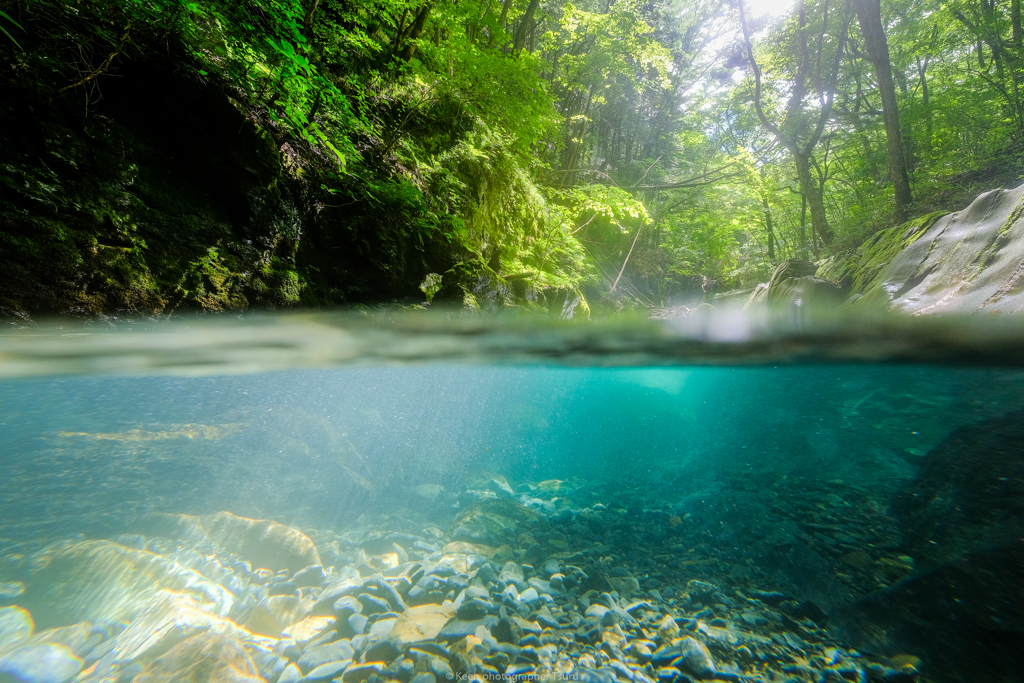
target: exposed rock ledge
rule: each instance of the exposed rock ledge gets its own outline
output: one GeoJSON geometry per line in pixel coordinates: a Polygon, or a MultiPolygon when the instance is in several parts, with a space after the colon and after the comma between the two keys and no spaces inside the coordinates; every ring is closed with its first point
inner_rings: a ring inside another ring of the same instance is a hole
{"type": "Polygon", "coordinates": [[[807,261],[784,261],[776,270],[770,282],[758,287],[747,302],[748,306],[762,302],[802,306],[831,304],[845,295],[845,305],[860,308],[874,306],[914,315],[938,313],[1011,313],[1024,311],[1024,185],[1014,189],[995,190],[982,194],[965,210],[949,214],[931,214],[880,232],[856,249],[819,262],[812,275],[807,261]]]}

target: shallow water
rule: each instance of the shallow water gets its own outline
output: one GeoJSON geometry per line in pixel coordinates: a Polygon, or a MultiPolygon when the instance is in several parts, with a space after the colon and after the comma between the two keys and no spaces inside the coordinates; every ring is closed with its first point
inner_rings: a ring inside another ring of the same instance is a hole
{"type": "Polygon", "coordinates": [[[56,324],[0,336],[0,590],[0,674],[11,680],[178,680],[190,657],[223,663],[237,680],[313,680],[439,682],[467,675],[641,683],[689,680],[1020,680],[1024,606],[1021,590],[1024,471],[1024,380],[1017,327],[934,322],[762,320],[731,315],[662,325],[568,326],[414,318],[380,320],[329,317],[125,325],[100,330],[56,324]],[[221,512],[290,526],[251,530],[221,512]],[[317,642],[337,644],[316,675],[317,642]],[[350,624],[346,597],[358,599],[363,623],[350,624]],[[410,622],[423,624],[415,638],[402,631],[410,622]],[[325,573],[299,571],[318,560],[325,573]]]}

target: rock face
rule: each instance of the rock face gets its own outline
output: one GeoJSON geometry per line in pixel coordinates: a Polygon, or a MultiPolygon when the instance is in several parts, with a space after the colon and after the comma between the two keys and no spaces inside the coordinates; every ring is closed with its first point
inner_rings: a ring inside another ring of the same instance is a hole
{"type": "Polygon", "coordinates": [[[1023,186],[1014,189],[990,191],[981,195],[965,210],[949,214],[933,213],[878,233],[855,250],[834,256],[818,264],[814,270],[808,270],[809,262],[783,261],[774,272],[770,282],[758,286],[746,305],[761,303],[799,305],[803,302],[837,303],[837,293],[846,293],[848,304],[859,308],[874,306],[910,314],[997,312],[1005,314],[1024,310],[1024,191],[1023,186]]]}
{"type": "Polygon", "coordinates": [[[1024,223],[1021,218],[1024,213],[1024,186],[1011,190],[996,190],[980,195],[966,210],[943,216],[894,257],[865,290],[863,300],[887,304],[897,311],[915,314],[992,312],[1010,313],[1024,310],[1024,223]]]}
{"type": "Polygon", "coordinates": [[[841,611],[836,621],[844,634],[860,646],[890,653],[914,651],[928,663],[926,673],[942,672],[949,680],[1017,680],[1024,663],[1024,487],[1024,410],[958,429],[925,457],[917,476],[895,495],[892,507],[901,524],[906,544],[921,570],[890,588],[841,611]],[[958,642],[958,648],[948,648],[949,642],[958,642]]]}
{"type": "Polygon", "coordinates": [[[295,529],[271,520],[257,520],[239,517],[228,512],[220,512],[215,514],[199,516],[151,513],[142,520],[142,526],[150,533],[188,540],[197,543],[208,541],[238,555],[252,563],[254,567],[264,567],[275,571],[286,569],[293,573],[311,565],[321,564],[315,545],[306,535],[295,529]]]}

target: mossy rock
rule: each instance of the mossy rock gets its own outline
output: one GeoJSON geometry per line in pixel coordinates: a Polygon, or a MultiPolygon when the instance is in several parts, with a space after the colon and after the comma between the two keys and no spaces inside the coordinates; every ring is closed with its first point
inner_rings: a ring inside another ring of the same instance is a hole
{"type": "Polygon", "coordinates": [[[864,293],[874,284],[877,278],[894,257],[924,235],[945,212],[932,212],[897,226],[878,232],[855,250],[835,255],[819,263],[815,275],[820,279],[832,282],[851,295],[857,296],[864,293]]]}

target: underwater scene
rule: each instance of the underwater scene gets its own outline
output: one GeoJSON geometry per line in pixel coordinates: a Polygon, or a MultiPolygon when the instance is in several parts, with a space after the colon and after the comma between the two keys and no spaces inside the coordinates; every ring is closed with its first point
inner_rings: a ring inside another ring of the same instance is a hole
{"type": "Polygon", "coordinates": [[[0,340],[0,681],[25,683],[232,682],[448,683],[452,681],[579,681],[583,683],[1019,681],[1024,679],[1024,381],[1018,329],[1005,330],[988,352],[959,327],[885,335],[892,342],[882,354],[863,325],[839,333],[768,336],[706,322],[679,334],[517,327],[492,334],[477,321],[461,327],[287,324],[186,325],[181,335],[131,327],[6,331],[0,340]]]}

